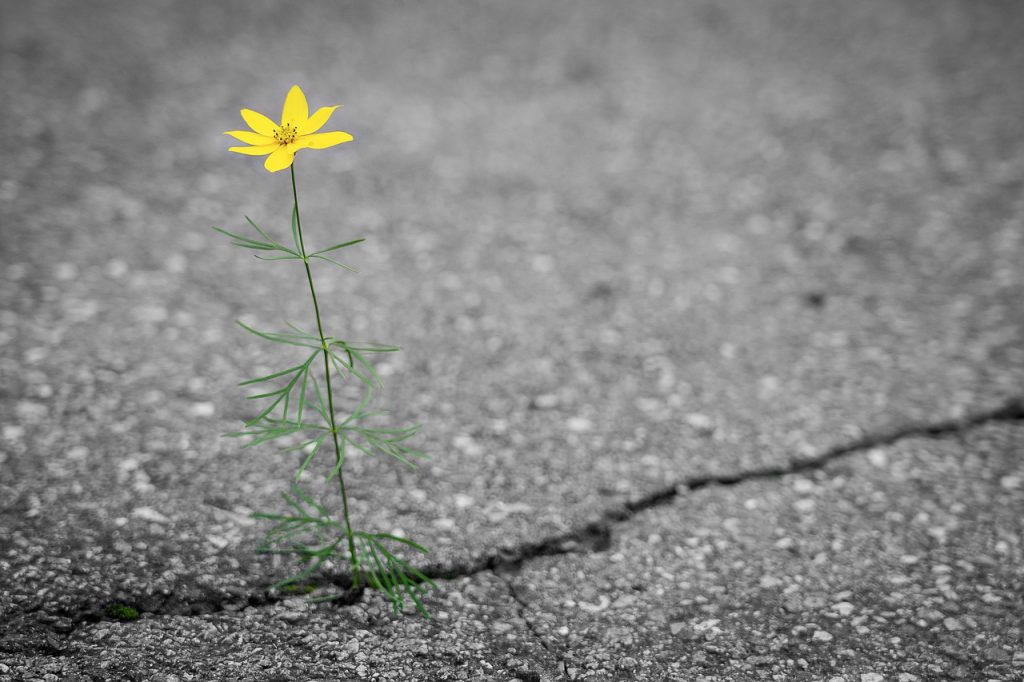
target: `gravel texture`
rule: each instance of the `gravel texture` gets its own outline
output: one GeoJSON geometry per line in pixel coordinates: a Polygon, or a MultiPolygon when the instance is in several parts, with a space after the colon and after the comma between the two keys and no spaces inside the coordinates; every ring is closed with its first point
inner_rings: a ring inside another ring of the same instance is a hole
{"type": "MultiPolygon", "coordinates": [[[[0,142],[5,150],[0,179],[0,601],[6,623],[0,654],[90,663],[98,654],[67,644],[121,602],[144,613],[139,623],[108,625],[118,641],[216,621],[227,631],[258,629],[266,648],[286,627],[259,613],[282,608],[282,597],[263,590],[288,568],[252,551],[264,527],[247,517],[254,510],[276,511],[297,458],[220,437],[252,412],[237,382],[291,360],[233,326],[236,318],[264,328],[312,324],[301,269],[254,261],[207,227],[242,228],[245,213],[283,237],[291,204],[287,178],[224,149],[243,105],[273,114],[291,84],[303,85],[313,105],[344,103],[333,119],[357,141],[332,151],[302,154],[297,166],[306,228],[314,246],[367,236],[347,257],[361,274],[316,270],[328,334],[403,346],[379,365],[387,387],[378,402],[400,423],[424,422],[418,444],[434,458],[414,472],[380,459],[352,456],[347,465],[354,517],[365,530],[403,532],[429,545],[432,574],[475,576],[442,587],[469,610],[519,597],[488,570],[533,554],[599,550],[611,542],[607,522],[686,481],[774,467],[787,470],[839,448],[887,434],[994,413],[1024,387],[1024,90],[1016,86],[1024,66],[1024,11],[1013,2],[741,2],[526,2],[512,3],[219,3],[35,2],[0,6],[0,142]]],[[[349,609],[378,608],[366,601],[315,616],[350,633],[349,609]]],[[[330,567],[316,585],[345,585],[344,567],[330,567]]],[[[860,550],[882,562],[884,549],[865,542],[860,550]]],[[[444,660],[426,656],[423,670],[444,671],[444,660]]]]}
{"type": "Polygon", "coordinates": [[[431,623],[415,617],[395,618],[380,601],[369,601],[357,606],[309,605],[303,597],[294,597],[269,607],[242,607],[213,615],[146,617],[134,622],[98,622],[79,629],[54,644],[53,650],[8,659],[4,672],[16,678],[51,675],[56,679],[193,680],[400,680],[423,679],[450,680],[549,680],[556,671],[554,658],[530,634],[502,580],[492,576],[454,581],[428,602],[435,616],[431,623]]]}
{"type": "Polygon", "coordinates": [[[511,580],[535,632],[565,661],[570,679],[757,679],[860,680],[867,674],[886,680],[966,679],[1011,680],[1024,676],[1024,632],[1022,625],[1024,562],[1024,426],[988,425],[951,437],[911,439],[838,458],[819,471],[707,488],[643,512],[615,528],[614,540],[604,551],[538,559],[525,565],[511,580]]]}

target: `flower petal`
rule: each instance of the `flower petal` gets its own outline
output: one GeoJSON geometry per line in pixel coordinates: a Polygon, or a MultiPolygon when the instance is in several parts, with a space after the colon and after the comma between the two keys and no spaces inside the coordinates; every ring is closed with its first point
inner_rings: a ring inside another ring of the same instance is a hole
{"type": "Polygon", "coordinates": [[[295,142],[300,148],[323,149],[354,140],[353,136],[346,132],[338,131],[334,132],[320,133],[300,136],[295,142]]]}
{"type": "Polygon", "coordinates": [[[309,117],[307,100],[303,92],[299,86],[295,85],[290,90],[287,96],[283,107],[281,121],[282,125],[289,123],[298,127],[304,125],[309,117]]]}
{"type": "Polygon", "coordinates": [[[275,142],[274,138],[270,136],[262,135],[258,133],[247,131],[228,131],[223,134],[229,135],[245,143],[253,145],[264,145],[271,144],[275,142]]]}
{"type": "Polygon", "coordinates": [[[299,135],[304,135],[314,133],[326,124],[327,121],[335,109],[339,108],[340,104],[335,106],[323,107],[319,109],[308,119],[304,125],[300,126],[298,131],[299,135]]]}
{"type": "Polygon", "coordinates": [[[240,113],[247,124],[255,131],[259,134],[266,136],[272,136],[278,127],[271,119],[260,113],[249,109],[242,109],[240,113]]]}
{"type": "Polygon", "coordinates": [[[254,156],[270,154],[281,146],[277,142],[271,144],[243,147],[231,147],[228,151],[234,152],[246,155],[250,155],[254,156]]]}
{"type": "Polygon", "coordinates": [[[276,172],[292,165],[295,154],[293,150],[288,148],[292,145],[281,145],[269,155],[265,162],[265,168],[270,172],[276,172]]]}

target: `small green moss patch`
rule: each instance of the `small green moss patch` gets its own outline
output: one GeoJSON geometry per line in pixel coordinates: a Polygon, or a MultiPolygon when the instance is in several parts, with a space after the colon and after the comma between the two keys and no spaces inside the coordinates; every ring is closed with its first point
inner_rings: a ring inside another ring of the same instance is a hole
{"type": "Polygon", "coordinates": [[[105,608],[105,612],[107,616],[124,621],[132,621],[139,618],[139,612],[133,607],[120,603],[110,603],[105,608]]]}
{"type": "Polygon", "coordinates": [[[312,592],[316,589],[316,586],[311,584],[289,584],[281,588],[281,592],[287,594],[308,594],[312,592]]]}

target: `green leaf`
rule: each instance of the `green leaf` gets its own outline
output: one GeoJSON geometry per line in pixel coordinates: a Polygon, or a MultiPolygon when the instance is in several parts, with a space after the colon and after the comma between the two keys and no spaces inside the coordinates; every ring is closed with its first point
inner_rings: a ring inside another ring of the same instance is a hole
{"type": "Polygon", "coordinates": [[[330,555],[333,550],[341,540],[335,542],[328,552],[318,552],[314,555],[316,558],[309,567],[297,574],[273,584],[269,589],[278,589],[287,585],[301,581],[308,577],[319,568],[330,555]]]}
{"type": "Polygon", "coordinates": [[[424,554],[429,553],[429,550],[417,543],[407,538],[385,533],[377,533],[372,536],[378,539],[388,539],[408,546],[424,554]]]}
{"type": "Polygon", "coordinates": [[[352,414],[339,424],[337,426],[339,430],[351,423],[353,423],[363,418],[365,408],[366,408],[371,401],[373,396],[372,388],[368,388],[360,402],[355,409],[352,414]]]}
{"type": "Polygon", "coordinates": [[[344,360],[335,353],[330,351],[328,353],[330,361],[338,375],[344,378],[351,374],[356,377],[369,388],[380,387],[381,383],[378,379],[375,383],[373,377],[365,375],[354,369],[353,365],[346,364],[344,360]]]}
{"type": "Polygon", "coordinates": [[[306,370],[303,374],[302,382],[300,386],[297,406],[296,411],[296,420],[301,422],[303,411],[305,404],[305,399],[310,372],[306,370]]]}
{"type": "Polygon", "coordinates": [[[233,245],[260,251],[280,251],[289,255],[277,257],[265,257],[257,255],[256,257],[262,260],[279,260],[301,258],[297,253],[280,244],[258,226],[251,219],[246,218],[250,225],[256,229],[258,233],[264,237],[267,241],[263,242],[217,227],[211,228],[231,238],[233,245]]]}
{"type": "Polygon", "coordinates": [[[286,260],[290,260],[294,259],[301,260],[301,257],[293,255],[278,256],[272,257],[266,257],[255,255],[256,258],[261,260],[268,261],[286,260]]]}
{"type": "Polygon", "coordinates": [[[310,255],[309,258],[312,259],[320,259],[331,263],[339,267],[354,273],[359,271],[353,268],[342,263],[327,256],[316,254],[318,255],[310,255]]]}
{"type": "Polygon", "coordinates": [[[304,533],[308,533],[310,525],[317,526],[314,520],[309,522],[293,524],[279,524],[266,534],[265,539],[266,546],[277,545],[283,545],[288,541],[304,533]]]}
{"type": "Polygon", "coordinates": [[[370,584],[387,596],[391,602],[396,615],[403,609],[405,596],[410,597],[418,611],[426,618],[431,618],[422,601],[419,594],[426,592],[428,588],[436,588],[436,584],[422,572],[392,553],[381,542],[382,538],[413,545],[422,549],[418,544],[403,538],[386,534],[371,534],[363,532],[353,533],[361,539],[361,545],[374,563],[374,569],[366,574],[370,584]]]}
{"type": "Polygon", "coordinates": [[[260,377],[243,381],[237,385],[241,386],[249,385],[263,382],[289,374],[302,369],[305,365],[305,363],[300,364],[281,371],[260,377]]]}
{"type": "Polygon", "coordinates": [[[292,508],[299,514],[306,517],[306,510],[300,505],[298,501],[289,496],[288,493],[282,491],[280,494],[288,506],[292,508]]]}
{"type": "Polygon", "coordinates": [[[383,586],[383,591],[388,592],[391,585],[389,572],[379,557],[375,549],[373,542],[368,542],[366,546],[377,569],[371,573],[376,575],[383,586]]]}
{"type": "Polygon", "coordinates": [[[297,336],[284,333],[266,332],[260,331],[253,328],[240,321],[236,321],[237,324],[247,331],[261,338],[277,343],[311,348],[320,351],[321,347],[312,345],[309,343],[302,343],[296,340],[297,336]]]}
{"type": "Polygon", "coordinates": [[[233,245],[260,250],[278,250],[273,244],[261,242],[245,237],[217,227],[211,228],[229,237],[233,240],[233,245]]]}
{"type": "Polygon", "coordinates": [[[319,387],[319,382],[314,380],[313,384],[318,404],[319,405],[313,407],[319,413],[326,423],[332,422],[327,413],[329,408],[325,403],[319,387]]]}
{"type": "Polygon", "coordinates": [[[285,448],[281,451],[286,452],[296,451],[304,449],[308,447],[316,445],[317,441],[322,441],[330,432],[329,428],[323,427],[319,427],[319,429],[325,432],[319,436],[285,448]]]}
{"type": "Polygon", "coordinates": [[[366,571],[366,577],[371,586],[383,593],[387,593],[387,589],[380,581],[377,576],[376,571],[366,571]]]}
{"type": "Polygon", "coordinates": [[[295,478],[296,484],[310,463],[311,463],[329,432],[316,439],[305,444],[307,445],[311,442],[313,443],[313,447],[307,455],[296,473],[295,478]]]}
{"type": "Polygon", "coordinates": [[[392,559],[416,578],[418,583],[428,585],[436,589],[437,587],[436,583],[418,569],[400,558],[392,555],[390,558],[392,559]]]}
{"type": "Polygon", "coordinates": [[[357,346],[349,344],[345,342],[340,342],[353,351],[372,352],[396,352],[401,350],[401,347],[379,344],[373,344],[366,346],[357,346]]]}
{"type": "Polygon", "coordinates": [[[288,520],[295,519],[298,517],[291,517],[280,514],[276,514],[265,512],[254,512],[250,514],[251,518],[270,520],[288,520]]]}
{"type": "Polygon", "coordinates": [[[365,381],[363,383],[371,384],[378,387],[382,386],[382,381],[372,364],[356,349],[346,345],[346,351],[350,358],[354,358],[366,372],[369,377],[364,377],[363,375],[355,371],[354,366],[351,371],[365,381]]]}
{"type": "Polygon", "coordinates": [[[326,253],[361,243],[365,241],[365,238],[360,238],[348,242],[342,243],[323,249],[316,251],[308,256],[313,257],[326,253]]]}
{"type": "MultiPolygon", "coordinates": [[[[282,405],[282,421],[287,420],[292,393],[299,380],[304,378],[308,374],[310,365],[320,351],[315,349],[302,364],[278,374],[277,376],[292,376],[287,383],[275,390],[253,395],[246,397],[250,400],[268,398],[276,398],[257,416],[245,423],[248,427],[261,421],[274,411],[278,405],[282,405]]],[[[265,381],[270,378],[260,378],[265,381]]]]}
{"type": "Polygon", "coordinates": [[[301,422],[285,419],[275,419],[265,418],[248,424],[245,430],[230,432],[224,435],[232,437],[238,437],[261,436],[267,434],[289,435],[304,430],[330,431],[325,425],[308,422],[301,422]]]}
{"type": "Polygon", "coordinates": [[[315,501],[307,494],[303,491],[301,487],[297,485],[293,485],[292,488],[296,495],[305,502],[313,506],[321,515],[325,517],[329,516],[325,507],[324,507],[315,501]]]}
{"type": "Polygon", "coordinates": [[[431,620],[431,616],[419,596],[408,586],[406,586],[406,590],[415,604],[418,612],[427,620],[431,620]]]}
{"type": "Polygon", "coordinates": [[[247,216],[244,217],[250,225],[277,249],[291,254],[295,256],[299,256],[299,254],[285,247],[272,238],[272,237],[247,216]]]}
{"type": "Polygon", "coordinates": [[[377,582],[381,585],[381,591],[385,593],[392,603],[393,612],[398,616],[404,607],[404,601],[401,590],[399,589],[400,579],[394,572],[394,567],[390,562],[381,560],[372,541],[368,546],[371,556],[377,568],[370,573],[377,578],[377,582]]]}
{"type": "Polygon", "coordinates": [[[415,463],[407,458],[430,459],[426,454],[401,444],[406,440],[412,437],[419,428],[419,424],[399,429],[376,429],[360,426],[352,422],[367,416],[358,412],[352,415],[338,426],[338,430],[351,432],[359,436],[366,441],[365,445],[351,438],[352,445],[369,456],[373,456],[374,451],[385,454],[400,461],[411,468],[415,468],[415,463]]]}
{"type": "Polygon", "coordinates": [[[301,329],[295,325],[290,322],[286,321],[285,324],[297,333],[290,336],[294,336],[309,339],[320,343],[320,338],[312,334],[301,329]]]}
{"type": "Polygon", "coordinates": [[[372,457],[374,455],[373,451],[353,440],[352,441],[352,445],[362,452],[368,456],[372,457]]]}

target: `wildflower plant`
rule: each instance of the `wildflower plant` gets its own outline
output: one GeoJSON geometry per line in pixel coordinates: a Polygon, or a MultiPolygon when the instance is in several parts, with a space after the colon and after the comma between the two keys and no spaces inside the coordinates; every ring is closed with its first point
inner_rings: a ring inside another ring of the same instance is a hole
{"type": "MultiPolygon", "coordinates": [[[[346,454],[355,450],[370,456],[381,452],[410,467],[424,454],[407,445],[420,425],[386,429],[375,425],[382,412],[369,409],[381,381],[370,358],[377,354],[398,352],[395,346],[357,342],[325,334],[311,266],[322,263],[353,270],[336,259],[339,251],[360,244],[364,239],[354,239],[316,250],[307,249],[301,222],[295,172],[295,154],[302,149],[324,149],[353,140],[349,132],[319,132],[338,106],[322,107],[310,116],[305,95],[298,86],[293,86],[285,99],[280,123],[247,108],[240,113],[251,130],[225,132],[247,145],[229,148],[236,153],[267,156],[264,166],[271,173],[290,168],[293,200],[290,245],[283,244],[247,216],[250,235],[212,228],[230,238],[233,245],[253,251],[256,258],[267,261],[299,261],[303,264],[316,324],[315,334],[287,321],[287,331],[261,331],[239,322],[244,330],[264,340],[287,347],[298,355],[288,367],[240,383],[258,390],[248,399],[263,402],[257,414],[229,436],[246,439],[245,448],[284,440],[283,450],[304,452],[288,492],[281,493],[287,509],[280,513],[258,513],[253,516],[272,523],[257,551],[294,557],[302,568],[293,575],[272,585],[271,589],[296,589],[327,561],[346,561],[351,571],[353,589],[374,588],[389,598],[396,614],[404,609],[407,596],[424,617],[430,618],[420,596],[436,584],[401,556],[402,550],[425,553],[429,550],[412,540],[389,533],[354,530],[351,520],[344,471],[346,454]],[[323,467],[325,484],[336,487],[340,500],[340,517],[301,485],[325,445],[333,447],[333,460],[323,467]],[[361,386],[362,399],[345,415],[337,413],[334,389],[344,382],[361,386]]],[[[331,594],[316,601],[340,598],[343,594],[331,594]]]]}

